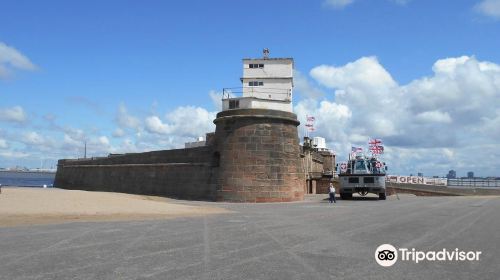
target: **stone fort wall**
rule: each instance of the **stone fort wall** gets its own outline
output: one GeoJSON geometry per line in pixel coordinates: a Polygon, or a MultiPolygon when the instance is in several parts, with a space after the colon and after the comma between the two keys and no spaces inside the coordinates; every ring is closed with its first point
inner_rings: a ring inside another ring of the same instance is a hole
{"type": "Polygon", "coordinates": [[[103,191],[164,196],[187,199],[215,200],[215,186],[217,171],[216,162],[213,161],[211,146],[186,149],[180,149],[118,155],[112,155],[102,158],[71,160],[59,160],[54,186],[59,188],[70,189],[76,189],[92,191],[103,191]]]}
{"type": "Polygon", "coordinates": [[[219,181],[217,185],[217,200],[241,202],[282,202],[302,200],[304,196],[305,176],[301,158],[297,127],[299,123],[294,113],[261,109],[240,109],[220,112],[215,120],[216,126],[215,138],[217,139],[215,149],[220,155],[221,160],[219,181]]]}
{"type": "Polygon", "coordinates": [[[99,158],[71,160],[67,159],[59,160],[54,186],[59,188],[155,195],[188,199],[240,202],[277,202],[303,200],[305,187],[305,174],[301,158],[297,127],[299,123],[294,113],[262,109],[238,109],[220,112],[215,120],[216,132],[204,147],[115,155],[99,158]]]}

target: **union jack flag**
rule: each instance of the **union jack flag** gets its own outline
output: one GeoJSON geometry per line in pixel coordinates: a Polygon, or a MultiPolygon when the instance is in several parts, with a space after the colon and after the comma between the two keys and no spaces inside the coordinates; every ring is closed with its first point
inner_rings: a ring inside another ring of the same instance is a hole
{"type": "Polygon", "coordinates": [[[382,144],[382,140],[380,139],[369,139],[369,145],[380,145],[382,144]]]}
{"type": "Polygon", "coordinates": [[[384,150],[384,147],[382,146],[370,146],[370,150],[372,154],[383,154],[384,150]]]}

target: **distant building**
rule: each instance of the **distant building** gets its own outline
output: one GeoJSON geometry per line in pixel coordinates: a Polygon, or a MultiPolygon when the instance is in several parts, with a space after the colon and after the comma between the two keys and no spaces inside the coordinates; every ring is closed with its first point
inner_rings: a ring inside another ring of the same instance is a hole
{"type": "Polygon", "coordinates": [[[205,138],[201,136],[197,138],[197,141],[191,142],[186,142],[185,144],[185,148],[192,148],[205,146],[206,144],[205,138]]]}
{"type": "Polygon", "coordinates": [[[455,179],[456,177],[456,171],[454,170],[450,170],[446,176],[446,178],[451,179],[455,179]]]}
{"type": "Polygon", "coordinates": [[[416,175],[419,177],[423,177],[423,173],[420,172],[416,175]]]}
{"type": "Polygon", "coordinates": [[[470,171],[467,173],[467,178],[472,179],[474,178],[474,172],[470,171]]]}
{"type": "Polygon", "coordinates": [[[319,151],[328,151],[328,149],[326,147],[326,142],[325,138],[321,137],[313,137],[312,141],[313,147],[317,149],[319,151]]]}
{"type": "Polygon", "coordinates": [[[294,62],[292,58],[269,58],[269,51],[265,48],[263,58],[247,58],[243,59],[243,77],[241,77],[242,88],[227,88],[223,89],[223,111],[234,109],[267,109],[292,112],[292,102],[293,74],[294,62]],[[235,97],[236,93],[242,93],[242,97],[235,97]]]}

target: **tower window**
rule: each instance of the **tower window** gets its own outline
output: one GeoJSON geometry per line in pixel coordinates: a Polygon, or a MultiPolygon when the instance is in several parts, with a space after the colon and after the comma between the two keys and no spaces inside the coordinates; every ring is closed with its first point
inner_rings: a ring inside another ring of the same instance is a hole
{"type": "Polygon", "coordinates": [[[264,68],[264,64],[249,64],[249,68],[264,68]]]}
{"type": "Polygon", "coordinates": [[[235,109],[239,108],[239,100],[229,100],[229,109],[235,109]]]}
{"type": "Polygon", "coordinates": [[[261,81],[251,81],[247,84],[250,86],[263,86],[263,82],[261,81]]]}

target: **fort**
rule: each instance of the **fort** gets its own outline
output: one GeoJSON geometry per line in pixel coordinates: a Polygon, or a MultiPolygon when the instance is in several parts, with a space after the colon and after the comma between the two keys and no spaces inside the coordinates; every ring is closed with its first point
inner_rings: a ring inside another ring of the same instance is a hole
{"type": "Polygon", "coordinates": [[[215,133],[207,133],[205,141],[190,143],[187,148],[181,149],[111,155],[105,157],[86,159],[59,159],[54,185],[59,188],[155,195],[189,199],[238,202],[286,202],[303,200],[306,193],[326,193],[328,183],[333,176],[335,157],[331,152],[314,149],[307,137],[301,147],[297,128],[300,123],[292,110],[293,70],[293,58],[269,58],[268,51],[264,49],[264,57],[255,59],[243,59],[243,67],[242,88],[223,89],[222,104],[222,111],[218,113],[214,121],[216,128],[215,133]],[[239,92],[242,96],[236,97],[239,92]]]}

